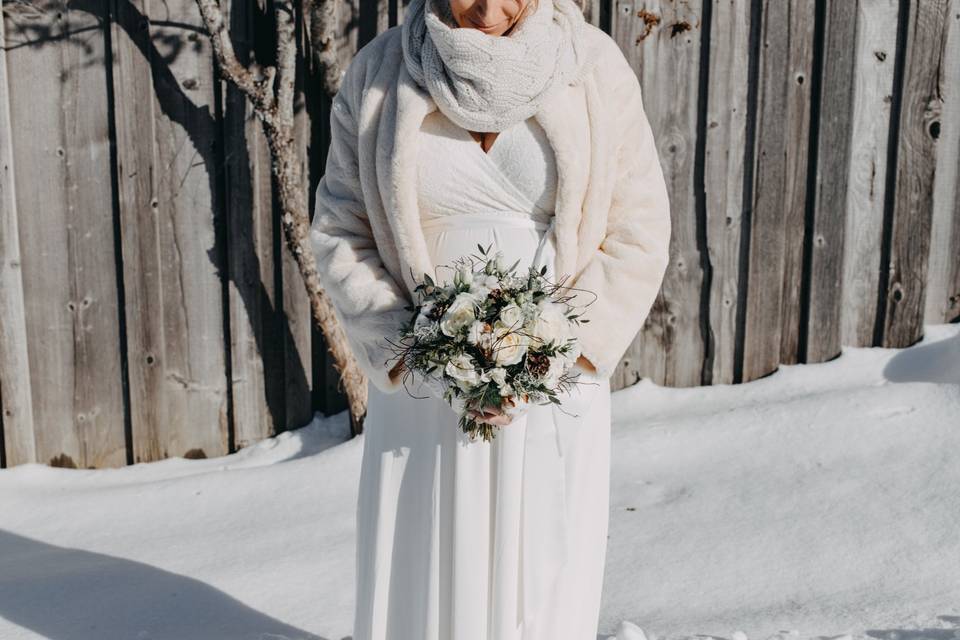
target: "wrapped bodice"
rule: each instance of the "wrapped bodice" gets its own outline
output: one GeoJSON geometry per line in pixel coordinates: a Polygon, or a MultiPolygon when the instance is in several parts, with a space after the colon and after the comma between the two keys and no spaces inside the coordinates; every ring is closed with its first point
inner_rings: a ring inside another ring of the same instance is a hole
{"type": "Polygon", "coordinates": [[[418,202],[422,220],[463,213],[487,212],[492,214],[523,215],[546,221],[553,216],[556,198],[557,173],[554,155],[544,131],[533,117],[522,121],[499,133],[489,151],[485,152],[468,131],[451,122],[440,110],[429,113],[421,127],[418,149],[418,202]]]}

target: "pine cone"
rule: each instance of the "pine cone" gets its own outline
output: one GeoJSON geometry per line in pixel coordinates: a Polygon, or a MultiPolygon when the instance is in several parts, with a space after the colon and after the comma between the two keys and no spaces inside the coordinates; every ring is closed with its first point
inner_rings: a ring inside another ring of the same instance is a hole
{"type": "Polygon", "coordinates": [[[534,353],[528,352],[526,355],[526,368],[531,374],[538,377],[542,377],[549,371],[550,365],[550,361],[547,355],[540,353],[534,353]]]}

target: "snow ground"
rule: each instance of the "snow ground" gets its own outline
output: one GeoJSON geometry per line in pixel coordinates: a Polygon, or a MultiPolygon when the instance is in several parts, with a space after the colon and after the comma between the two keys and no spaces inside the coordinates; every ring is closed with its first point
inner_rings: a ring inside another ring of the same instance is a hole
{"type": "MultiPolygon", "coordinates": [[[[683,389],[659,387],[647,381],[615,393],[610,533],[600,637],[614,633],[623,619],[637,623],[653,640],[712,636],[726,640],[863,637],[885,640],[960,640],[960,325],[932,325],[921,343],[904,350],[849,348],[831,363],[785,366],[769,377],[745,384],[683,389]]],[[[351,634],[355,505],[362,437],[350,440],[345,412],[220,458],[201,460],[172,459],[108,470],[73,470],[30,464],[0,471],[0,638],[74,640],[343,640],[351,634]]]]}

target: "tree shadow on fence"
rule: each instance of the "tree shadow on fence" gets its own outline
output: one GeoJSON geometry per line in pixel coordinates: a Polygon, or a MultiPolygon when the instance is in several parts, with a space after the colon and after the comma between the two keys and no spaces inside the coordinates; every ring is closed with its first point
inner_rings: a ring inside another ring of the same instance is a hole
{"type": "MultiPolygon", "coordinates": [[[[301,358],[286,356],[286,347],[298,344],[284,315],[281,279],[275,276],[271,292],[260,277],[264,271],[254,240],[257,236],[252,203],[231,197],[224,187],[224,178],[228,171],[236,189],[251,190],[249,146],[242,124],[225,129],[223,124],[231,119],[245,120],[245,112],[230,112],[244,108],[245,102],[232,84],[227,87],[226,114],[219,114],[208,106],[196,106],[169,67],[179,55],[191,52],[190,36],[201,33],[194,24],[164,22],[164,29],[182,28],[182,35],[163,38],[164,52],[158,51],[150,32],[151,19],[130,2],[103,3],[98,0],[70,0],[67,8],[93,16],[108,30],[112,21],[124,32],[150,66],[156,101],[164,115],[183,129],[206,172],[212,199],[216,242],[206,253],[225,292],[231,289],[237,294],[252,331],[258,353],[263,362],[265,403],[277,432],[283,431],[292,420],[288,416],[288,398],[310,396],[312,374],[304,368],[301,358]],[[237,265],[237,256],[241,257],[242,265],[236,274],[230,264],[237,265]],[[225,225],[230,227],[229,240],[225,225]]],[[[263,64],[272,64],[272,42],[268,43],[261,37],[254,37],[254,41],[237,46],[238,54],[244,45],[256,50],[256,58],[263,64]]],[[[251,21],[259,33],[272,31],[273,19],[253,3],[251,21]]],[[[234,318],[226,319],[229,307],[224,307],[224,345],[228,370],[231,365],[231,344],[230,325],[238,321],[234,318]]],[[[281,272],[280,241],[272,244],[277,253],[273,267],[275,273],[281,272]]],[[[309,364],[311,356],[309,347],[302,357],[309,364]]],[[[297,75],[311,72],[300,64],[297,75]]],[[[274,234],[280,234],[279,222],[274,220],[274,234]]],[[[231,424],[231,450],[235,449],[232,438],[236,428],[231,424]]],[[[49,33],[48,38],[71,36],[49,33]]],[[[195,211],[197,216],[210,215],[205,211],[195,211]]],[[[108,65],[108,84],[113,82],[108,65]]],[[[215,99],[220,100],[220,90],[215,90],[215,99]]],[[[307,83],[320,82],[309,76],[307,83]]],[[[35,34],[42,43],[44,34],[35,34]]],[[[236,2],[234,14],[240,11],[236,2]]],[[[302,419],[309,420],[310,411],[302,419]]]]}
{"type": "Polygon", "coordinates": [[[328,640],[321,636],[299,629],[253,609],[227,594],[196,579],[166,571],[143,563],[92,552],[49,544],[0,530],[0,617],[50,640],[102,640],[106,638],[204,640],[328,640]]]}

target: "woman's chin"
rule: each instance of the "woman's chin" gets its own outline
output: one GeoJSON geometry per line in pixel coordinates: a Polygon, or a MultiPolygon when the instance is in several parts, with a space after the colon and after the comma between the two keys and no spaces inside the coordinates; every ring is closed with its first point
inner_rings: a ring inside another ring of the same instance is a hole
{"type": "Polygon", "coordinates": [[[503,23],[487,27],[471,22],[467,22],[465,25],[461,25],[465,28],[471,28],[491,36],[498,36],[503,34],[508,29],[509,25],[508,21],[501,22],[503,23]]]}

